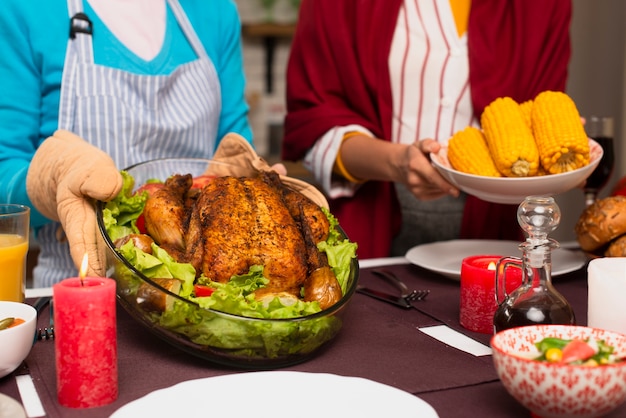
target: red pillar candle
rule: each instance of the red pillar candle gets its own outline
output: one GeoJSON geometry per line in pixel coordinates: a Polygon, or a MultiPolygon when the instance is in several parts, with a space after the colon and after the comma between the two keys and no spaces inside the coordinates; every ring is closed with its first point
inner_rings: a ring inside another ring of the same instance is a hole
{"type": "MultiPolygon", "coordinates": [[[[476,255],[463,259],[461,269],[460,322],[462,326],[472,331],[488,334],[492,334],[494,330],[493,319],[497,306],[495,295],[495,267],[501,256],[495,255],[476,255]]],[[[508,267],[506,273],[506,289],[508,293],[520,286],[522,277],[521,269],[514,267],[508,267]]]]}
{"type": "Polygon", "coordinates": [[[58,399],[61,405],[74,408],[87,408],[105,405],[114,401],[118,395],[118,380],[117,357],[115,281],[111,279],[91,277],[81,278],[68,278],[53,286],[55,341],[55,353],[58,399]]]}

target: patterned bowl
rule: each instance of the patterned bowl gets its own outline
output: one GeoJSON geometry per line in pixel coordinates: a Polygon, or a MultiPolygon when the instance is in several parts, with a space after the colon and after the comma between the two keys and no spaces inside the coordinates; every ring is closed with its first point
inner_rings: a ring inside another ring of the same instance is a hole
{"type": "Polygon", "coordinates": [[[626,335],[589,327],[560,325],[538,325],[507,329],[492,336],[491,343],[495,368],[502,383],[510,394],[536,416],[543,418],[588,417],[600,417],[610,412],[626,401],[626,362],[594,367],[542,362],[529,359],[526,355],[536,350],[534,344],[546,337],[591,339],[602,340],[614,347],[618,357],[624,357],[626,353],[626,335]]]}

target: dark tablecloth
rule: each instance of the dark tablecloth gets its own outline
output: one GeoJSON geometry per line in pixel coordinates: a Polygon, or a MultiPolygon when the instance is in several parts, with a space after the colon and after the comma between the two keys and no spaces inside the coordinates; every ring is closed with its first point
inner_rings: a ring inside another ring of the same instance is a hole
{"type": "MultiPolygon", "coordinates": [[[[410,288],[432,290],[428,298],[414,305],[419,308],[407,310],[358,294],[354,296],[345,315],[344,327],[337,338],[308,361],[281,370],[333,373],[340,375],[362,377],[393,386],[416,395],[432,405],[442,418],[471,416],[490,417],[529,417],[529,412],[513,399],[499,382],[490,356],[477,357],[449,346],[422,333],[416,328],[444,324],[488,346],[491,336],[468,331],[459,324],[459,282],[409,264],[399,264],[385,267],[399,275],[410,288]]],[[[118,312],[118,343],[119,397],[115,402],[104,407],[76,410],[60,406],[56,399],[56,389],[54,359],[54,341],[42,341],[35,344],[27,360],[37,390],[49,417],[106,417],[123,405],[153,391],[187,380],[246,371],[218,366],[180,351],[155,336],[132,319],[120,306],[118,312]]],[[[578,324],[585,325],[587,298],[586,268],[557,278],[552,281],[574,308],[578,324]]],[[[388,291],[394,288],[365,268],[360,271],[360,283],[388,291]]],[[[13,374],[0,380],[0,391],[19,400],[20,398],[13,374]]],[[[624,405],[608,417],[626,416],[626,406],[624,405]]],[[[42,328],[48,324],[48,315],[44,310],[38,323],[42,328]]]]}

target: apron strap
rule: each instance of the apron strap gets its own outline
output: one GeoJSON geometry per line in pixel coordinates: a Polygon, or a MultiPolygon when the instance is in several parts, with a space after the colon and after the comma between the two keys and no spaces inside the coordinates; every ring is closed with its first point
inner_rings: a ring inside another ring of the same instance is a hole
{"type": "MultiPolygon", "coordinates": [[[[91,36],[93,32],[91,22],[87,15],[83,13],[82,0],[68,0],[68,10],[70,18],[70,40],[78,40],[78,46],[79,50],[78,57],[82,62],[93,63],[93,53],[91,36]]],[[[208,55],[203,45],[178,0],[167,0],[168,3],[177,21],[190,44],[199,58],[203,58],[208,59],[208,55]]],[[[68,41],[68,53],[71,44],[73,43],[68,41]]]]}
{"type": "Polygon", "coordinates": [[[93,58],[92,39],[93,29],[92,22],[84,12],[82,5],[82,0],[68,0],[68,9],[70,20],[69,38],[65,64],[67,66],[71,48],[78,48],[78,51],[74,51],[75,55],[75,59],[85,63],[93,63],[93,58]]]}
{"type": "Polygon", "coordinates": [[[208,55],[204,47],[182,7],[178,0],[167,0],[171,9],[189,42],[199,58],[204,58],[208,59],[208,55]]]}
{"type": "Polygon", "coordinates": [[[71,123],[72,97],[74,93],[76,74],[76,63],[81,59],[89,61],[93,59],[91,39],[92,32],[91,22],[83,12],[82,4],[82,0],[67,0],[67,4],[70,21],[70,25],[63,70],[62,83],[59,105],[58,128],[61,129],[71,130],[71,123]]]}

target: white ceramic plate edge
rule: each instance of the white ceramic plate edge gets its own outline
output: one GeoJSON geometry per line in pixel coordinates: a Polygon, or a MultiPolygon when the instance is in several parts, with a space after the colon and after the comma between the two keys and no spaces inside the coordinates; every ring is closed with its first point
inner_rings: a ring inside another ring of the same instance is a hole
{"type": "Polygon", "coordinates": [[[22,405],[15,399],[4,394],[0,393],[0,417],[22,418],[26,418],[26,414],[24,409],[22,405]]]}
{"type": "Polygon", "coordinates": [[[152,392],[119,408],[110,418],[126,418],[140,416],[183,416],[187,418],[212,416],[233,417],[250,413],[259,418],[293,415],[302,418],[318,418],[322,416],[356,416],[364,418],[377,418],[383,416],[398,416],[426,418],[439,418],[434,408],[420,398],[394,387],[363,378],[342,376],[333,374],[289,371],[248,372],[191,380],[152,392]],[[243,403],[250,406],[249,412],[243,412],[243,403]],[[322,405],[331,405],[330,409],[322,405]]]}
{"type": "MultiPolygon", "coordinates": [[[[419,245],[410,249],[406,254],[406,258],[410,263],[441,274],[455,280],[460,280],[461,260],[468,256],[482,254],[522,257],[522,252],[517,248],[520,243],[515,241],[483,240],[451,240],[419,245]]],[[[552,252],[552,277],[557,276],[574,271],[582,267],[586,262],[586,256],[581,252],[560,248],[552,252]]]]}

